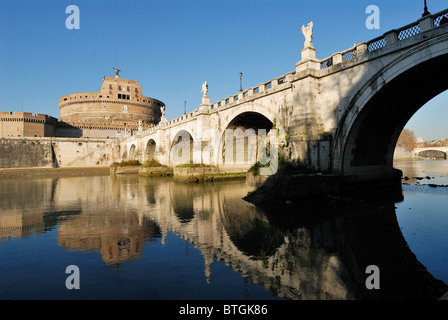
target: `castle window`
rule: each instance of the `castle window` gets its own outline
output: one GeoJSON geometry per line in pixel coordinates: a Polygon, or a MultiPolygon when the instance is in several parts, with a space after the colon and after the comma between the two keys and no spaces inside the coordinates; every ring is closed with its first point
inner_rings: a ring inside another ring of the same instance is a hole
{"type": "Polygon", "coordinates": [[[122,89],[121,85],[119,85],[118,90],[121,91],[122,89]]]}
{"type": "Polygon", "coordinates": [[[130,100],[130,95],[122,94],[118,94],[118,99],[130,100]]]}
{"type": "Polygon", "coordinates": [[[112,90],[112,85],[109,85],[109,89],[112,90]]]}
{"type": "Polygon", "coordinates": [[[127,87],[127,91],[130,92],[130,87],[127,87]]]}

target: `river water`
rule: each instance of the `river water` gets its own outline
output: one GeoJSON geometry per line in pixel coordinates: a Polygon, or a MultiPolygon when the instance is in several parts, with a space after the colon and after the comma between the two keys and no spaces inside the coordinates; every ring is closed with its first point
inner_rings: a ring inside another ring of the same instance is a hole
{"type": "Polygon", "coordinates": [[[260,209],[242,199],[252,188],[241,181],[197,184],[178,183],[169,178],[150,178],[131,175],[34,179],[4,179],[0,181],[0,299],[140,299],[161,300],[182,299],[246,300],[399,299],[437,299],[445,292],[448,281],[448,190],[443,185],[448,185],[448,161],[401,162],[397,164],[410,179],[403,181],[404,200],[396,202],[386,199],[341,204],[303,203],[270,209],[260,209]],[[367,288],[366,283],[370,275],[365,269],[373,264],[381,271],[377,279],[381,288],[367,288]],[[75,272],[67,270],[67,266],[76,266],[75,272]]]}

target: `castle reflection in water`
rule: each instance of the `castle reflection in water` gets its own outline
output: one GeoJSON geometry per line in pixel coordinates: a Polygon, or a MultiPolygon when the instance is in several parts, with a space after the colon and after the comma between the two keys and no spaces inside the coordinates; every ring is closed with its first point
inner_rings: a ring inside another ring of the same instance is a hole
{"type": "Polygon", "coordinates": [[[209,281],[212,272],[210,266],[213,261],[219,261],[283,299],[336,299],[439,298],[446,290],[446,286],[432,277],[410,251],[401,233],[396,219],[394,203],[388,200],[377,205],[359,202],[348,205],[321,206],[315,203],[304,203],[294,207],[261,210],[242,199],[251,188],[242,182],[184,184],[165,178],[148,178],[132,176],[100,176],[51,179],[5,180],[0,183],[1,204],[0,225],[0,244],[10,238],[31,236],[57,229],[57,244],[67,251],[98,252],[106,265],[115,265],[138,259],[144,254],[144,244],[156,240],[166,243],[168,233],[172,233],[192,244],[200,251],[204,260],[204,281],[209,281]],[[382,290],[366,290],[366,267],[373,264],[380,266],[382,278],[382,290]],[[282,210],[289,210],[289,219],[279,217],[282,210]],[[321,214],[327,218],[313,219],[316,214],[321,214]]]}

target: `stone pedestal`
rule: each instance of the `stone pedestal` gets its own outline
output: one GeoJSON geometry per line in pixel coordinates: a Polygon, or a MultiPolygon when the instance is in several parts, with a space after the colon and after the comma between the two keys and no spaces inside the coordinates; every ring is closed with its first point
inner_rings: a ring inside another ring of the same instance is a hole
{"type": "Polygon", "coordinates": [[[314,47],[310,46],[309,47],[305,47],[305,48],[301,50],[301,57],[302,57],[301,61],[304,61],[316,59],[316,50],[314,47]]]}
{"type": "Polygon", "coordinates": [[[199,111],[207,111],[211,109],[211,107],[210,98],[207,96],[203,96],[202,98],[202,102],[200,106],[199,107],[199,111]]]}
{"type": "Polygon", "coordinates": [[[160,122],[158,124],[159,126],[163,126],[166,125],[167,121],[167,120],[165,115],[162,115],[161,118],[160,122]]]}
{"type": "Polygon", "coordinates": [[[299,61],[296,65],[296,72],[300,72],[305,70],[308,69],[312,69],[319,70],[320,68],[320,63],[318,59],[316,59],[316,49],[312,46],[308,46],[301,50],[301,61],[299,61]]]}

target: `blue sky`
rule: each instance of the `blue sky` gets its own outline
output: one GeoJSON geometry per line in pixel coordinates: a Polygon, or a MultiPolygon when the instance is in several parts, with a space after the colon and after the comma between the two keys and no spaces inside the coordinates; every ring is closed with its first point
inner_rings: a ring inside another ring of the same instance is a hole
{"type": "MultiPolygon", "coordinates": [[[[0,111],[21,111],[23,94],[23,112],[43,113],[59,117],[58,98],[70,93],[99,91],[104,74],[112,77],[114,65],[122,69],[120,77],[138,80],[143,87],[143,95],[165,101],[168,120],[183,114],[185,100],[188,112],[197,108],[201,101],[201,84],[208,80],[210,101],[217,101],[239,91],[239,72],[243,72],[243,88],[252,87],[294,70],[303,46],[303,36],[299,28],[310,21],[314,21],[314,36],[313,43],[317,50],[317,57],[323,59],[354,44],[374,38],[389,30],[403,26],[420,18],[423,11],[423,0],[346,0],[338,2],[327,0],[302,1],[230,0],[221,1],[183,0],[129,0],[125,1],[105,0],[16,0],[3,2],[0,14],[0,111]],[[368,16],[365,12],[368,5],[377,5],[381,11],[380,30],[368,30],[364,24],[368,16]],[[66,7],[73,4],[80,8],[80,30],[66,29],[66,7]]],[[[426,140],[448,138],[445,122],[448,118],[448,93],[444,93],[420,110],[408,123],[408,127],[426,140]]],[[[436,13],[448,7],[446,0],[428,0],[430,12],[436,13]]]]}

